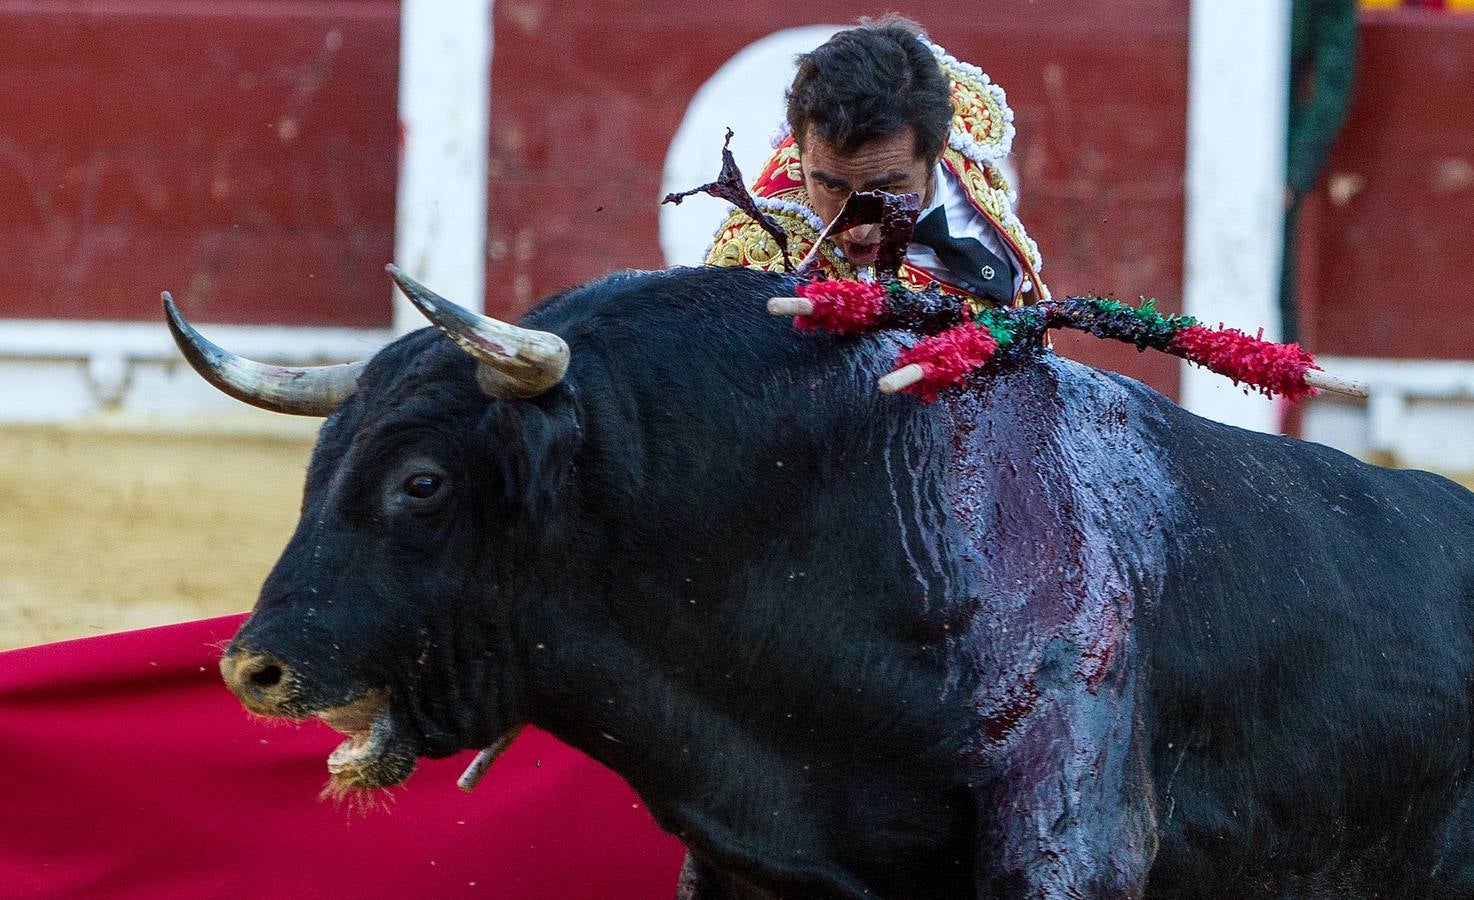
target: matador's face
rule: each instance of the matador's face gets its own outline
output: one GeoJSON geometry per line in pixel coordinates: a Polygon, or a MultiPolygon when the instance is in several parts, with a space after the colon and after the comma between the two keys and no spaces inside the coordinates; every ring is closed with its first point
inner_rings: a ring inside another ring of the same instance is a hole
{"type": "MultiPolygon", "coordinates": [[[[805,187],[817,215],[826,223],[832,221],[852,192],[880,190],[895,194],[915,193],[922,197],[923,207],[931,201],[936,159],[917,154],[914,129],[908,126],[893,135],[868,141],[851,153],[843,153],[817,135],[811,126],[801,142],[800,159],[805,187]]],[[[879,246],[880,225],[860,225],[834,237],[846,257],[859,268],[874,264],[879,246]]]]}

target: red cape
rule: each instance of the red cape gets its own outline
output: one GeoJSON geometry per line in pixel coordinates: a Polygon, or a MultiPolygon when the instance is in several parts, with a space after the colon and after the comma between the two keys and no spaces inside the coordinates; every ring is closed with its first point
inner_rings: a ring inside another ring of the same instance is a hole
{"type": "Polygon", "coordinates": [[[317,799],[326,778],[325,758],[341,738],[319,723],[277,724],[249,717],[218,679],[218,648],[243,618],[232,616],[0,653],[0,897],[382,897],[475,895],[505,898],[660,898],[673,896],[683,850],[678,841],[659,831],[643,805],[618,776],[544,733],[527,729],[469,796],[454,783],[473,754],[425,762],[385,808],[361,813],[317,799]]]}

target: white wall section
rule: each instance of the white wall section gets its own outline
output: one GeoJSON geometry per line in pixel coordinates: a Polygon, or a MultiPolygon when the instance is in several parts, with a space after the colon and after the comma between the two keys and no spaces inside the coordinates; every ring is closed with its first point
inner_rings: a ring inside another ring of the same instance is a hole
{"type": "MultiPolygon", "coordinates": [[[[772,139],[784,120],[785,92],[796,72],[796,57],[819,46],[844,25],[813,25],[780,30],[749,44],[724,63],[694,94],[667,151],[660,195],[687,190],[714,180],[721,167],[721,149],[727,128],[735,132],[730,147],[749,187],[772,152],[772,139]]],[[[680,206],[664,205],[660,211],[660,239],[666,265],[701,265],[716,229],[733,207],[715,198],[699,195],[685,199],[680,206]]]]}
{"type": "MultiPolygon", "coordinates": [[[[1253,333],[1262,326],[1267,340],[1279,337],[1278,284],[1284,212],[1290,10],[1288,0],[1192,0],[1190,20],[1189,81],[1186,177],[1184,311],[1211,326],[1226,324],[1253,333]]],[[[1279,430],[1279,416],[1273,402],[1257,394],[1247,395],[1222,377],[1184,363],[1181,402],[1193,412],[1224,422],[1263,431],[1279,430]]]]}
{"type": "MultiPolygon", "coordinates": [[[[493,0],[403,0],[401,13],[399,107],[402,142],[396,217],[395,261],[410,274],[454,302],[478,312],[484,309],[487,185],[493,0]]],[[[396,292],[394,302],[394,328],[401,333],[424,326],[424,318],[396,292]]]]}

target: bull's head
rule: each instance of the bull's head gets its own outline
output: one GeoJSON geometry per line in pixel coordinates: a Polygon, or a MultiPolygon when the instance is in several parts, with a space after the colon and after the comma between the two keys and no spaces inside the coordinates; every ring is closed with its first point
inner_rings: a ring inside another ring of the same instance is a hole
{"type": "Polygon", "coordinates": [[[299,526],[222,661],[224,678],[249,709],[272,716],[320,717],[349,737],[329,759],[333,789],[386,787],[408,776],[417,758],[497,745],[524,722],[545,729],[625,776],[661,824],[701,853],[782,896],[859,895],[862,881],[877,895],[956,895],[970,875],[948,843],[972,829],[972,800],[954,763],[958,746],[970,732],[968,705],[951,701],[947,634],[963,634],[973,575],[957,566],[937,497],[950,444],[935,406],[881,403],[872,385],[894,358],[895,344],[804,335],[764,312],[764,299],[795,290],[793,279],[739,267],[612,275],[541,303],[517,328],[466,313],[395,272],[401,287],[437,327],[405,336],[359,367],[288,371],[239,360],[206,343],[169,309],[175,333],[196,369],[231,394],[275,410],[328,415],[310,464],[299,526]],[[905,803],[859,801],[860,797],[906,798],[905,803]],[[912,890],[940,878],[949,889],[912,890]]]}
{"type": "Polygon", "coordinates": [[[539,540],[533,514],[563,473],[578,427],[567,388],[558,386],[569,363],[569,348],[558,335],[518,327],[467,312],[390,267],[390,272],[408,297],[451,342],[428,330],[406,337],[367,363],[289,369],[241,359],[205,340],[185,321],[166,293],[164,303],[171,330],[186,358],[209,382],[236,398],[273,411],[328,417],[309,471],[299,527],[264,586],[254,611],[222,657],[221,675],[247,708],[262,715],[322,719],[348,737],[329,759],[332,791],[387,786],[406,779],[420,755],[441,755],[502,740],[519,722],[515,689],[497,676],[520,651],[506,630],[509,614],[487,598],[487,586],[516,584],[509,562],[539,540]]]}

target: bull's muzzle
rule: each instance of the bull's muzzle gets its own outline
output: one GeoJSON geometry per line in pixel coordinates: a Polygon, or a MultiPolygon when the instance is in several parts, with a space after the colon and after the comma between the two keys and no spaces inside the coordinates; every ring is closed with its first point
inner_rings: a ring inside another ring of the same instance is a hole
{"type": "Polygon", "coordinates": [[[297,677],[290,668],[273,655],[234,648],[225,653],[220,662],[221,675],[228,687],[250,711],[263,715],[273,716],[292,715],[288,710],[296,694],[297,677]]]}

